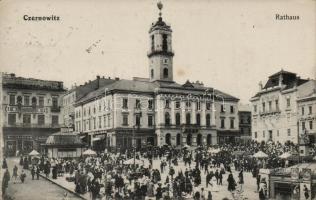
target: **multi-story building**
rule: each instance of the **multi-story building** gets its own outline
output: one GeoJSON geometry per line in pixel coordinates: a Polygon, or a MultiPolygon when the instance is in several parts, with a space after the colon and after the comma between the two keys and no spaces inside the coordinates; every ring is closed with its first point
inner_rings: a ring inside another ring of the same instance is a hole
{"type": "Polygon", "coordinates": [[[146,144],[157,145],[165,145],[180,146],[185,144],[197,146],[198,145],[209,145],[228,140],[232,140],[239,134],[238,117],[238,99],[232,96],[210,87],[206,87],[202,82],[192,82],[188,81],[183,84],[176,83],[173,78],[173,59],[174,53],[172,49],[172,32],[171,27],[164,22],[160,16],[157,21],[153,23],[149,31],[150,47],[147,55],[149,60],[149,78],[135,78],[132,80],[118,80],[110,84],[88,94],[75,103],[75,129],[77,133],[83,133],[88,135],[88,142],[92,145],[99,142],[106,143],[108,147],[115,147],[123,149],[131,148],[133,139],[135,137],[137,149],[146,144]]]}
{"type": "Polygon", "coordinates": [[[48,136],[53,133],[58,131],[60,127],[59,124],[60,105],[59,98],[65,91],[63,87],[63,82],[42,80],[30,78],[16,77],[15,74],[2,74],[2,114],[4,149],[7,155],[15,155],[16,151],[23,152],[28,152],[34,149],[40,150],[40,144],[45,142],[48,136]]]}
{"type": "Polygon", "coordinates": [[[85,82],[83,85],[75,86],[68,91],[63,95],[61,97],[62,108],[61,111],[61,117],[63,126],[71,128],[74,128],[74,113],[75,115],[74,106],[75,102],[79,100],[90,92],[91,92],[98,89],[103,86],[107,85],[114,82],[116,80],[109,77],[108,78],[97,76],[96,79],[88,82],[85,82]]]}
{"type": "Polygon", "coordinates": [[[298,108],[297,101],[300,91],[312,80],[302,79],[294,73],[281,70],[281,71],[270,76],[264,87],[259,83],[260,90],[255,96],[251,98],[252,108],[252,139],[259,141],[266,141],[270,140],[274,141],[278,141],[282,143],[289,141],[296,143],[298,142],[298,108]]]}
{"type": "Polygon", "coordinates": [[[311,143],[315,143],[316,133],[316,80],[312,80],[308,82],[299,87],[301,88],[298,93],[297,103],[298,105],[298,129],[299,135],[306,134],[309,136],[310,140],[311,143]]]}
{"type": "Polygon", "coordinates": [[[239,122],[240,138],[243,140],[250,140],[251,138],[251,107],[248,103],[247,105],[240,105],[239,108],[238,112],[239,118],[239,122]]]}

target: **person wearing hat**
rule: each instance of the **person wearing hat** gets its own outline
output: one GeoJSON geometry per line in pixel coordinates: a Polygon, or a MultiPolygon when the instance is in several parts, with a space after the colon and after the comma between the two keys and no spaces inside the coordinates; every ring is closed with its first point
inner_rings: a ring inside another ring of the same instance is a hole
{"type": "Polygon", "coordinates": [[[160,200],[162,197],[162,192],[161,183],[158,183],[158,186],[156,190],[156,196],[155,194],[156,200],[160,200]]]}

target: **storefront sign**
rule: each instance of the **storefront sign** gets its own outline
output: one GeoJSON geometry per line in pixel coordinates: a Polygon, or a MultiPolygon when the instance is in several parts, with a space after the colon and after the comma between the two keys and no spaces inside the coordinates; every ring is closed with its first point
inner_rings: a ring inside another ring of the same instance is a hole
{"type": "Polygon", "coordinates": [[[296,180],[299,179],[299,168],[291,168],[291,178],[292,180],[296,180]]]}

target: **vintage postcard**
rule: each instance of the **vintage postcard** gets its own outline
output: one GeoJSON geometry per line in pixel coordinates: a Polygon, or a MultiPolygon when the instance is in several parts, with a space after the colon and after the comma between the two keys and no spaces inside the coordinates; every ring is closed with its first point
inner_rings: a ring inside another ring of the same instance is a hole
{"type": "Polygon", "coordinates": [[[0,115],[1,200],[73,200],[77,199],[94,200],[126,199],[137,200],[238,200],[244,199],[253,200],[309,200],[316,199],[316,0],[310,0],[76,0],[27,0],[0,0],[0,115]]]}

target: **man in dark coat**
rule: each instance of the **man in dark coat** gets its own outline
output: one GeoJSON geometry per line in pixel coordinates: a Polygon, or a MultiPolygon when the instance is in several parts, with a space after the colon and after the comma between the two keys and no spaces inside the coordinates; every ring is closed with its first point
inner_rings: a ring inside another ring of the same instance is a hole
{"type": "Polygon", "coordinates": [[[37,165],[36,170],[37,180],[39,180],[40,171],[40,167],[38,166],[37,165]]]}
{"type": "Polygon", "coordinates": [[[34,179],[35,174],[36,170],[35,172],[35,166],[32,166],[31,172],[32,178],[33,181],[34,179]]]}
{"type": "Polygon", "coordinates": [[[10,174],[7,168],[3,176],[2,185],[2,195],[4,196],[6,192],[6,188],[8,187],[8,183],[10,180],[10,174]]]}

